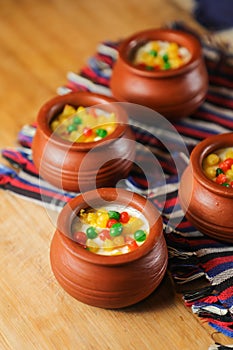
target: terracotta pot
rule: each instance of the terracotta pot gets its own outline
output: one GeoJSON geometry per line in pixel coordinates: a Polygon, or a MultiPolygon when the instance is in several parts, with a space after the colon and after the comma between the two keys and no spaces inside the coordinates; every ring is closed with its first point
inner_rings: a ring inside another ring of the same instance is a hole
{"type": "Polygon", "coordinates": [[[114,99],[86,92],[77,92],[61,96],[57,96],[44,104],[39,111],[37,119],[37,129],[32,146],[33,161],[38,170],[41,177],[57,187],[69,191],[84,191],[98,187],[114,186],[121,179],[126,178],[131,168],[135,153],[134,137],[128,124],[128,117],[125,112],[114,99]],[[53,134],[50,127],[50,122],[55,116],[61,112],[67,103],[77,108],[79,106],[87,107],[95,105],[106,111],[115,113],[117,121],[117,126],[112,134],[99,141],[84,143],[73,143],[53,134]]]}
{"type": "Polygon", "coordinates": [[[180,182],[179,195],[181,205],[188,220],[201,232],[214,238],[233,243],[233,223],[232,219],[233,197],[233,188],[229,188],[222,186],[207,178],[203,171],[202,164],[204,158],[209,154],[219,149],[233,146],[233,132],[224,134],[212,136],[199,143],[194,149],[191,154],[190,163],[183,174],[180,182]]]}
{"type": "Polygon", "coordinates": [[[114,97],[120,101],[126,101],[146,106],[158,112],[170,120],[176,120],[189,115],[201,105],[205,98],[208,86],[208,79],[207,72],[202,55],[202,50],[199,42],[194,36],[177,30],[165,29],[152,29],[137,33],[123,41],[119,49],[119,56],[114,66],[110,84],[114,97]],[[191,52],[191,60],[179,68],[160,71],[147,71],[143,69],[135,67],[132,63],[132,58],[138,47],[151,40],[159,40],[173,42],[185,47],[191,52]]]}
{"type": "Polygon", "coordinates": [[[167,263],[167,250],[165,240],[163,234],[163,226],[161,218],[156,208],[148,201],[145,198],[133,193],[122,189],[108,188],[104,188],[97,190],[88,192],[78,196],[69,202],[63,209],[59,215],[57,229],[52,240],[50,254],[51,263],[52,269],[56,278],[65,291],[78,300],[84,303],[103,308],[120,308],[128,306],[138,302],[150,295],[160,283],[166,271],[167,263]],[[91,252],[85,249],[75,242],[70,239],[70,231],[71,223],[75,215],[83,208],[96,207],[102,199],[112,204],[112,202],[126,206],[135,208],[143,213],[148,222],[150,227],[149,234],[145,242],[135,250],[125,254],[110,256],[99,255],[91,252]]]}

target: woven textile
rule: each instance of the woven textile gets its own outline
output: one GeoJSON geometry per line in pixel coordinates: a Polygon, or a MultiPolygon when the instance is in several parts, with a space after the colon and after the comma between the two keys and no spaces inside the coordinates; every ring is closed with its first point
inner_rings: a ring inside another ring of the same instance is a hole
{"type": "MultiPolygon", "coordinates": [[[[233,245],[223,243],[209,238],[196,231],[185,218],[177,198],[179,183],[179,179],[174,162],[175,154],[171,155],[165,147],[154,137],[153,128],[139,123],[132,126],[138,144],[148,146],[160,163],[165,175],[166,184],[161,185],[157,179],[151,173],[152,189],[148,192],[148,182],[135,166],[127,179],[121,185],[126,188],[148,196],[161,213],[164,221],[164,232],[169,252],[169,270],[176,284],[181,286],[185,286],[184,301],[198,315],[216,329],[233,338],[233,245]],[[194,290],[188,287],[191,281],[206,281],[203,286],[194,290]]],[[[189,152],[201,140],[214,134],[225,133],[233,130],[233,57],[228,56],[219,49],[202,42],[204,55],[209,75],[209,88],[206,100],[198,110],[189,117],[181,120],[173,125],[182,137],[189,152]]],[[[26,125],[18,134],[18,149],[2,149],[2,155],[9,163],[9,167],[0,164],[0,187],[23,197],[51,207],[59,211],[75,194],[59,190],[40,179],[31,157],[31,144],[37,125],[26,125]]],[[[114,63],[117,58],[117,52],[118,42],[104,42],[98,45],[96,52],[79,72],[68,72],[66,84],[58,88],[58,94],[65,94],[72,91],[89,91],[111,96],[109,81],[114,63]]],[[[137,147],[136,160],[141,158],[145,162],[149,161],[143,148],[137,147]]],[[[175,162],[179,162],[184,169],[187,164],[178,154],[175,162]]],[[[177,142],[174,138],[170,142],[177,142]]]]}

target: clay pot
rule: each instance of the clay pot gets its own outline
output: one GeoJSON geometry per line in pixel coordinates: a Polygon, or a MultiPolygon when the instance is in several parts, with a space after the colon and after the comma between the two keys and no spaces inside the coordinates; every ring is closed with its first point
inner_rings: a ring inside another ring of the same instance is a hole
{"type": "Polygon", "coordinates": [[[33,140],[32,149],[33,161],[38,170],[41,177],[53,185],[64,190],[73,192],[84,191],[98,187],[106,186],[113,186],[121,179],[126,178],[131,168],[135,153],[134,138],[128,123],[128,116],[115,100],[110,98],[99,95],[86,92],[76,92],[61,96],[57,96],[44,104],[39,111],[37,119],[37,130],[33,140]],[[114,112],[117,120],[117,126],[112,134],[99,141],[86,143],[82,142],[78,143],[73,143],[53,134],[50,127],[50,122],[55,116],[61,112],[67,103],[77,108],[79,106],[87,107],[95,105],[108,112],[114,112]]]}
{"type": "Polygon", "coordinates": [[[50,257],[52,270],[56,278],[65,291],[78,300],[84,303],[103,308],[120,308],[128,306],[138,302],[150,295],[161,282],[166,271],[167,263],[167,250],[165,240],[163,234],[163,226],[161,218],[156,208],[148,201],[143,197],[123,189],[109,188],[103,188],[98,190],[90,191],[71,200],[63,209],[58,218],[57,229],[51,242],[50,257]],[[99,255],[91,252],[85,249],[70,238],[70,231],[71,223],[76,214],[83,208],[102,206],[101,200],[106,201],[111,204],[113,203],[135,208],[143,213],[149,224],[150,229],[149,234],[145,242],[135,250],[125,254],[110,256],[99,255]]]}
{"type": "Polygon", "coordinates": [[[180,184],[179,193],[180,204],[183,209],[188,220],[201,232],[214,238],[233,243],[233,223],[232,219],[233,197],[233,188],[229,188],[222,186],[207,178],[203,171],[202,166],[203,159],[209,154],[219,149],[233,146],[233,132],[209,137],[198,144],[191,153],[190,163],[182,175],[180,184]]]}
{"type": "Polygon", "coordinates": [[[123,41],[119,49],[119,53],[118,58],[114,66],[110,84],[114,97],[120,101],[126,101],[146,106],[158,112],[170,120],[176,120],[189,115],[201,105],[205,98],[208,86],[208,79],[207,72],[202,55],[202,50],[199,42],[194,36],[177,30],[165,29],[152,29],[137,33],[123,41]],[[191,60],[179,68],[162,71],[147,71],[143,69],[135,67],[132,63],[132,58],[139,46],[151,40],[159,40],[173,42],[185,47],[191,52],[191,60]]]}

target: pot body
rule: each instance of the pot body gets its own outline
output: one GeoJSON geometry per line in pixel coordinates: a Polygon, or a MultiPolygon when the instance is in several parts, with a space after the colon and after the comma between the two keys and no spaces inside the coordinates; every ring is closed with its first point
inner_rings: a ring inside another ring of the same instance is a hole
{"type": "Polygon", "coordinates": [[[208,87],[208,77],[206,67],[202,56],[201,47],[197,39],[191,35],[174,30],[164,29],[156,29],[138,33],[127,39],[123,42],[119,50],[119,56],[114,66],[110,84],[114,97],[120,101],[126,101],[146,106],[158,112],[170,120],[175,120],[189,115],[201,105],[205,98],[208,87]],[[147,71],[134,67],[131,62],[131,51],[134,52],[137,47],[142,43],[149,40],[159,40],[172,41],[184,46],[191,52],[191,58],[189,62],[180,68],[166,71],[147,71]]]}
{"type": "Polygon", "coordinates": [[[188,220],[201,232],[217,239],[233,243],[233,224],[232,220],[233,200],[233,189],[224,187],[217,184],[206,177],[202,169],[202,162],[205,157],[216,150],[227,147],[232,147],[233,143],[233,133],[228,133],[207,138],[196,146],[191,154],[190,163],[184,172],[181,179],[179,191],[179,197],[181,206],[183,209],[188,220]]]}
{"type": "MultiPolygon", "coordinates": [[[[129,253],[116,256],[103,256],[89,252],[70,239],[66,233],[69,226],[67,223],[67,214],[78,208],[78,211],[83,205],[83,197],[79,197],[71,201],[68,205],[72,206],[71,210],[66,205],[60,215],[58,222],[58,227],[51,242],[50,257],[52,269],[56,278],[65,291],[78,300],[87,304],[103,308],[122,308],[137,303],[151,294],[161,282],[166,271],[167,265],[167,250],[162,228],[162,221],[157,211],[150,202],[146,206],[146,218],[151,223],[149,236],[143,245],[139,247],[134,251],[129,253]],[[154,222],[151,221],[153,216],[154,222]]],[[[146,200],[142,197],[125,190],[118,189],[119,198],[116,203],[127,204],[136,208],[143,210],[146,200]]],[[[116,197],[116,189],[112,188],[98,190],[104,198],[113,201],[116,197]]]]}
{"type": "Polygon", "coordinates": [[[80,92],[56,97],[45,104],[39,112],[37,120],[38,124],[36,133],[32,144],[33,160],[38,170],[41,177],[53,185],[64,190],[76,192],[88,190],[92,188],[115,185],[121,179],[127,177],[133,163],[135,152],[134,137],[128,123],[127,117],[123,110],[119,110],[119,106],[112,104],[115,100],[105,97],[88,93],[80,92]],[[63,108],[65,104],[70,104],[76,107],[81,106],[87,107],[97,105],[100,109],[102,104],[106,108],[115,110],[117,118],[117,126],[115,131],[105,139],[97,142],[85,143],[72,143],[64,140],[52,134],[49,125],[52,118],[63,108]]]}

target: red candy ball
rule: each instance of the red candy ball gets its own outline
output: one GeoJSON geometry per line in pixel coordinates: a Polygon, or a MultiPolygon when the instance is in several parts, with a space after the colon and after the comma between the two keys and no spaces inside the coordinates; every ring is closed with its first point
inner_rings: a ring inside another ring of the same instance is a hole
{"type": "Polygon", "coordinates": [[[219,174],[216,178],[216,183],[221,184],[226,183],[227,182],[227,178],[225,174],[219,174]]]}
{"type": "Polygon", "coordinates": [[[93,132],[94,131],[90,128],[86,127],[83,129],[83,134],[87,137],[91,136],[93,132]]]}
{"type": "Polygon", "coordinates": [[[75,241],[80,244],[83,245],[87,244],[86,243],[87,237],[85,233],[81,231],[77,231],[79,232],[75,232],[73,235],[73,237],[74,241],[75,241]]]}
{"type": "Polygon", "coordinates": [[[115,219],[110,219],[107,221],[107,225],[105,225],[109,228],[111,228],[112,225],[117,223],[118,221],[115,219]]]}
{"type": "Polygon", "coordinates": [[[126,237],[125,239],[126,243],[130,250],[131,251],[136,250],[134,249],[138,248],[137,242],[132,238],[130,237],[126,237]]]}
{"type": "Polygon", "coordinates": [[[103,241],[105,241],[107,239],[111,239],[111,237],[109,231],[110,230],[104,229],[99,233],[99,238],[103,241]]]}
{"type": "Polygon", "coordinates": [[[228,169],[230,169],[233,164],[233,158],[228,158],[223,161],[228,165],[228,169]]]}
{"type": "Polygon", "coordinates": [[[233,160],[232,158],[228,158],[223,161],[219,163],[219,169],[220,167],[222,171],[225,172],[230,169],[233,164],[233,160]]]}
{"type": "Polygon", "coordinates": [[[130,217],[128,213],[126,212],[121,212],[120,217],[120,222],[123,223],[127,223],[129,221],[130,217]]]}

